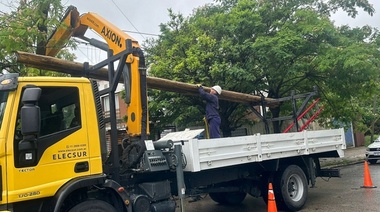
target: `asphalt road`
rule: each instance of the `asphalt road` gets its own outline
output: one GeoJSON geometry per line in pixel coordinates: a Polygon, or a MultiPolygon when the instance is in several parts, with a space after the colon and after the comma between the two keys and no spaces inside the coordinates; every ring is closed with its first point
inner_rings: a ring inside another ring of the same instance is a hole
{"type": "MultiPolygon", "coordinates": [[[[341,167],[339,167],[342,178],[333,178],[327,179],[317,178],[316,188],[309,188],[309,193],[308,200],[305,206],[301,211],[306,212],[316,211],[325,212],[345,212],[349,211],[358,212],[362,211],[369,212],[380,211],[379,207],[380,193],[380,163],[372,165],[369,165],[370,177],[374,186],[379,186],[376,188],[361,188],[364,183],[364,162],[362,163],[341,167]]],[[[265,203],[261,198],[254,198],[248,195],[241,205],[233,206],[226,206],[220,205],[214,202],[206,195],[202,200],[195,202],[189,202],[189,198],[185,200],[185,212],[229,212],[233,211],[240,212],[266,212],[267,210],[265,203]]],[[[177,211],[180,211],[179,207],[177,211]]]]}

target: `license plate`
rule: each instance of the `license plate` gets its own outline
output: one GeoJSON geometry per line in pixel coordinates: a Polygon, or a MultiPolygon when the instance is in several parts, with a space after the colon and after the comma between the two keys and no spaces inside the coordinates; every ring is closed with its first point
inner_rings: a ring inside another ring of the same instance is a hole
{"type": "Polygon", "coordinates": [[[375,157],[376,156],[379,156],[380,154],[380,152],[374,152],[375,157]]]}

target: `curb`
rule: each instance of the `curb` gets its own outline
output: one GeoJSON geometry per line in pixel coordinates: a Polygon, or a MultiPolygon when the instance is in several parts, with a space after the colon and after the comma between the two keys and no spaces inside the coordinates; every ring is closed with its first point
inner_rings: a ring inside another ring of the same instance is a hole
{"type": "Polygon", "coordinates": [[[365,160],[365,156],[361,157],[347,158],[340,158],[324,161],[320,161],[321,165],[321,168],[334,168],[343,166],[352,165],[364,162],[365,160]]]}

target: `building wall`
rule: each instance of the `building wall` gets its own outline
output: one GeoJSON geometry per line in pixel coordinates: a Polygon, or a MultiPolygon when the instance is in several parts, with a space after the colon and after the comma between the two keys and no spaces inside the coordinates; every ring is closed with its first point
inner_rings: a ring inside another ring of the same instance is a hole
{"type": "MultiPolygon", "coordinates": [[[[127,111],[127,106],[123,98],[122,97],[121,93],[124,89],[124,88],[123,84],[118,84],[118,85],[115,92],[116,104],[116,110],[117,126],[118,130],[125,130],[126,128],[126,124],[124,120],[125,115],[126,117],[127,111]]],[[[104,95],[99,98],[101,98],[102,108],[103,106],[104,117],[109,117],[109,107],[107,101],[108,95],[104,95]]],[[[100,91],[109,87],[109,85],[108,81],[98,81],[98,86],[100,91]]],[[[106,123],[106,129],[109,131],[110,127],[109,123],[106,123]]]]}
{"type": "Polygon", "coordinates": [[[123,119],[127,114],[127,103],[126,105],[124,98],[123,100],[122,96],[120,91],[117,96],[119,100],[118,102],[119,102],[118,108],[119,106],[119,112],[121,120],[123,121],[123,119]]]}

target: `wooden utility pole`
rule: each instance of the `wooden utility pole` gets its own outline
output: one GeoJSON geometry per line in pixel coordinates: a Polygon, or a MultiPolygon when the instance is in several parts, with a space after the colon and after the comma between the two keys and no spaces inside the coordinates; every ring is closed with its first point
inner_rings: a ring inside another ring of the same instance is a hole
{"type": "MultiPolygon", "coordinates": [[[[30,67],[59,72],[69,74],[73,76],[88,76],[86,77],[102,80],[108,80],[108,69],[104,68],[100,69],[97,71],[86,73],[84,67],[83,63],[69,61],[53,57],[34,54],[25,52],[18,51],[15,53],[17,58],[17,62],[22,63],[30,67]]],[[[199,95],[196,85],[192,84],[186,83],[160,78],[147,76],[147,84],[148,88],[153,89],[163,90],[172,92],[181,93],[185,95],[190,95],[194,96],[199,95]]],[[[234,102],[250,104],[260,102],[262,97],[253,95],[236,92],[233,91],[223,90],[222,94],[219,97],[219,99],[234,102]]],[[[269,98],[265,98],[265,101],[269,102],[273,100],[269,98]]],[[[207,92],[211,89],[208,87],[203,87],[207,92]]]]}

